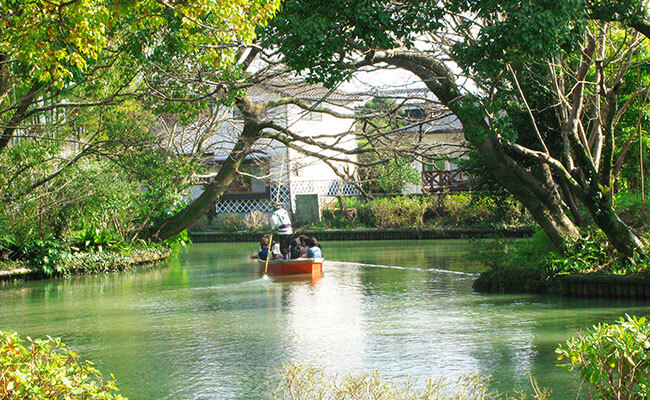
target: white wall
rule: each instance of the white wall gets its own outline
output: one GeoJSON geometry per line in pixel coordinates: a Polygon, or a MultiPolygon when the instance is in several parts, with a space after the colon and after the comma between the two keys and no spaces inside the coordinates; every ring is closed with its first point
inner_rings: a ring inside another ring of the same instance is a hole
{"type": "MultiPolygon", "coordinates": [[[[314,120],[313,113],[307,112],[298,106],[290,105],[287,109],[289,129],[298,135],[311,138],[326,146],[330,145],[349,150],[354,150],[357,145],[353,118],[342,118],[325,113],[316,113],[322,119],[314,120]]],[[[340,179],[332,169],[319,158],[290,149],[289,154],[291,165],[291,182],[298,182],[314,180],[327,180],[340,179]]],[[[294,142],[307,151],[326,157],[333,157],[356,162],[356,155],[345,154],[335,150],[323,149],[316,145],[294,142]]],[[[342,171],[346,169],[351,172],[356,170],[356,165],[341,161],[331,161],[334,167],[342,171]]],[[[341,105],[335,106],[327,105],[333,110],[341,114],[352,115],[352,110],[341,105]]]]}

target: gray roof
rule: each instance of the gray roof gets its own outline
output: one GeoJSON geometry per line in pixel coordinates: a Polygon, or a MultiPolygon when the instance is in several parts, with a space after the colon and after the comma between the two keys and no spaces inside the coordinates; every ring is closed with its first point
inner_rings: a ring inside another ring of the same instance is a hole
{"type": "Polygon", "coordinates": [[[279,94],[286,97],[293,97],[306,100],[320,100],[325,97],[329,100],[354,101],[359,101],[363,99],[362,95],[345,92],[335,88],[330,90],[321,84],[312,84],[308,83],[303,79],[292,77],[275,77],[256,85],[259,87],[279,94]]]}

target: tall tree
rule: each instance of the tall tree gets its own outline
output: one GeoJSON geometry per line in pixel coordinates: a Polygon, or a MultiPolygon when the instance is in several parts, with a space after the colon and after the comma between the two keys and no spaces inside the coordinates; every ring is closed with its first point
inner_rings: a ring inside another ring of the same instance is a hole
{"type": "MultiPolygon", "coordinates": [[[[154,112],[176,111],[189,118],[204,109],[208,100],[232,103],[231,84],[242,76],[242,67],[239,63],[242,50],[255,37],[255,29],[273,15],[281,0],[172,1],[142,0],[135,1],[107,0],[26,1],[0,0],[0,162],[10,166],[1,180],[0,197],[15,204],[16,198],[52,184],[71,181],[56,181],[83,159],[90,156],[128,168],[128,158],[136,155],[126,152],[143,138],[125,136],[131,129],[107,129],[107,111],[128,99],[137,99],[154,112]],[[14,182],[29,182],[28,186],[16,188],[14,182]]],[[[149,167],[161,164],[154,160],[155,141],[147,144],[138,143],[138,150],[149,149],[149,167]]],[[[40,195],[39,205],[48,196],[54,199],[54,192],[44,190],[40,195]]],[[[137,123],[147,121],[148,113],[137,123]]],[[[20,214],[22,210],[10,208],[20,214]]]]}
{"type": "MultiPolygon", "coordinates": [[[[311,78],[332,84],[346,78],[353,71],[365,66],[390,65],[413,72],[463,124],[465,138],[477,151],[498,182],[520,200],[557,247],[580,235],[564,204],[575,198],[584,204],[597,224],[621,254],[628,255],[642,248],[641,242],[615,214],[611,202],[611,171],[616,115],[624,111],[617,108],[616,98],[620,82],[629,71],[629,60],[638,46],[638,41],[633,39],[620,43],[620,51],[605,57],[612,42],[609,33],[618,28],[593,24],[594,7],[603,3],[574,1],[559,2],[539,0],[470,2],[368,1],[341,2],[338,6],[317,1],[286,1],[282,13],[274,19],[267,33],[267,43],[278,47],[291,67],[308,73],[311,78]],[[540,129],[536,117],[545,109],[555,109],[554,129],[540,129]],[[552,100],[533,109],[527,101],[538,92],[552,93],[552,100]],[[511,116],[516,109],[529,115],[527,123],[514,125],[511,116]],[[528,86],[523,88],[517,77],[526,74],[528,86]],[[468,88],[462,85],[469,80],[473,84],[468,88]],[[292,29],[300,21],[301,29],[292,29]]],[[[624,4],[635,9],[636,14],[645,12],[637,1],[624,4]]]]}

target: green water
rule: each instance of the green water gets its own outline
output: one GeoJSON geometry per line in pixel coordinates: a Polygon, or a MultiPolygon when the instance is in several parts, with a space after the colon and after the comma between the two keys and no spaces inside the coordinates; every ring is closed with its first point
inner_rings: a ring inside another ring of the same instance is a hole
{"type": "Polygon", "coordinates": [[[492,387],[501,391],[529,390],[528,371],[539,380],[541,386],[552,388],[555,399],[574,399],[578,384],[576,377],[555,366],[554,348],[571,335],[598,322],[611,322],[623,314],[650,315],[650,302],[595,300],[526,295],[486,295],[473,292],[471,286],[477,266],[466,259],[470,250],[465,240],[441,241],[325,242],[324,277],[318,281],[263,281],[255,264],[248,258],[256,249],[254,244],[194,244],[186,254],[164,266],[145,271],[10,284],[0,287],[0,330],[14,330],[33,337],[59,336],[85,359],[93,360],[102,372],[115,374],[123,395],[133,399],[260,399],[277,379],[277,370],[287,362],[309,362],[333,373],[356,369],[377,370],[385,377],[403,379],[409,375],[423,379],[438,375],[453,380],[464,374],[477,372],[493,378],[492,387]]]}

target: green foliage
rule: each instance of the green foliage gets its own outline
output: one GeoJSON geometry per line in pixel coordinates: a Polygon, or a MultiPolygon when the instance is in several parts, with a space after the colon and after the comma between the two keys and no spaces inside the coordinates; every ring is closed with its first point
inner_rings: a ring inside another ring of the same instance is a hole
{"type": "Polygon", "coordinates": [[[560,365],[570,370],[577,369],[585,382],[592,384],[600,399],[645,399],[650,398],[650,323],[644,317],[640,318],[626,315],[613,324],[599,324],[577,338],[572,338],[556,349],[558,360],[566,359],[566,363],[560,365]]]}
{"type": "Polygon", "coordinates": [[[30,237],[20,243],[18,252],[21,257],[29,262],[30,266],[43,274],[48,276],[65,274],[67,270],[64,264],[65,260],[69,257],[69,253],[63,243],[52,235],[47,235],[41,238],[36,238],[30,237]]]}
{"type": "Polygon", "coordinates": [[[60,90],[71,82],[79,82],[86,78],[83,73],[96,73],[93,67],[97,66],[108,53],[118,50],[128,55],[131,69],[150,61],[159,65],[168,64],[176,59],[193,55],[206,64],[217,64],[223,68],[235,62],[236,46],[220,46],[225,44],[250,42],[254,37],[254,30],[274,14],[280,2],[276,0],[221,1],[197,0],[187,4],[180,3],[169,6],[153,0],[142,0],[131,2],[112,0],[82,0],[59,4],[43,0],[25,2],[10,0],[1,0],[0,5],[0,29],[3,33],[0,43],[0,52],[16,60],[13,65],[15,73],[22,73],[44,84],[60,90]]]}
{"type": "Polygon", "coordinates": [[[585,2],[578,0],[555,1],[551,0],[491,0],[478,2],[465,0],[452,0],[447,2],[459,12],[473,12],[485,21],[474,41],[460,42],[454,48],[457,61],[464,67],[488,76],[497,76],[506,63],[533,61],[575,49],[586,22],[587,12],[585,8],[585,2]]]}
{"type": "Polygon", "coordinates": [[[52,129],[51,136],[57,140],[38,142],[30,140],[17,141],[0,153],[0,165],[6,173],[0,176],[0,218],[0,231],[12,232],[12,246],[0,244],[2,256],[10,258],[27,258],[37,268],[47,274],[64,273],[51,264],[60,258],[61,246],[54,247],[50,254],[41,254],[38,245],[44,237],[83,250],[125,250],[128,246],[125,242],[131,240],[140,232],[172,215],[185,206],[182,192],[187,184],[184,177],[202,169],[185,157],[172,154],[161,145],[160,139],[152,129],[156,119],[140,105],[131,100],[109,109],[91,110],[87,109],[79,111],[82,116],[76,135],[84,136],[84,132],[100,132],[84,138],[102,136],[100,143],[88,146],[84,151],[97,156],[84,158],[72,163],[63,154],[77,152],[79,145],[66,145],[70,132],[66,129],[52,129]]]}
{"type": "Polygon", "coordinates": [[[561,253],[553,252],[549,254],[549,258],[547,263],[550,275],[554,275],[562,273],[579,273],[592,272],[607,264],[611,259],[610,252],[607,248],[605,243],[600,240],[587,236],[568,242],[561,253]]]}
{"type": "Polygon", "coordinates": [[[98,227],[88,227],[73,238],[73,245],[82,250],[96,250],[101,252],[105,249],[117,249],[119,250],[124,249],[125,245],[122,238],[116,233],[112,231],[103,230],[98,227]]]}
{"type": "Polygon", "coordinates": [[[165,240],[162,244],[163,245],[170,249],[172,254],[176,254],[180,252],[181,249],[183,249],[192,243],[191,239],[186,229],[178,234],[169,238],[165,240]]]}
{"type": "Polygon", "coordinates": [[[630,257],[620,257],[608,244],[602,233],[598,233],[567,242],[563,250],[550,252],[545,265],[548,271],[547,276],[553,276],[563,273],[597,273],[624,275],[629,274],[636,274],[647,272],[650,265],[650,259],[649,254],[636,252],[630,257]]]}
{"type": "Polygon", "coordinates": [[[640,194],[636,193],[621,192],[615,196],[614,204],[617,213],[630,227],[638,230],[641,232],[647,232],[650,228],[650,198],[646,198],[646,204],[643,204],[640,194]]]}
{"type": "Polygon", "coordinates": [[[596,233],[567,243],[562,251],[553,247],[548,238],[542,231],[538,231],[532,238],[515,240],[501,239],[494,242],[477,242],[472,253],[477,262],[487,265],[489,269],[481,274],[472,286],[477,290],[485,292],[542,292],[555,290],[556,281],[554,279],[558,274],[574,273],[625,274],[647,274],[650,270],[650,258],[647,253],[635,253],[632,258],[619,257],[615,251],[609,247],[601,234],[596,233]]]}
{"type": "Polygon", "coordinates": [[[482,292],[505,293],[543,292],[547,289],[548,279],[547,271],[543,267],[547,262],[549,255],[553,249],[552,245],[544,232],[538,230],[533,237],[525,239],[501,239],[485,240],[472,242],[472,249],[471,256],[473,260],[487,266],[487,270],[480,274],[473,284],[474,289],[482,292]]]}
{"type": "Polygon", "coordinates": [[[4,233],[0,233],[0,259],[9,259],[15,257],[15,251],[18,249],[19,245],[18,241],[15,235],[6,233],[2,232],[4,233]]]}
{"type": "Polygon", "coordinates": [[[270,225],[268,217],[264,212],[260,211],[253,211],[244,215],[242,219],[242,224],[245,230],[252,231],[259,231],[263,230],[268,231],[270,230],[270,225]]]}
{"type": "Polygon", "coordinates": [[[442,199],[443,212],[446,220],[450,223],[455,225],[464,226],[494,224],[502,224],[506,225],[526,223],[530,223],[530,217],[526,212],[520,203],[510,196],[486,194],[473,192],[444,196],[442,199]]]}
{"type": "Polygon", "coordinates": [[[383,49],[392,48],[396,40],[408,47],[413,46],[420,32],[434,31],[439,27],[443,12],[438,1],[430,0],[409,0],[399,3],[379,1],[358,1],[336,0],[325,2],[319,0],[297,1],[283,1],[283,8],[274,19],[270,21],[269,27],[262,37],[263,44],[277,46],[284,55],[291,55],[285,59],[289,66],[298,71],[308,71],[310,79],[324,82],[329,86],[346,78],[352,69],[351,65],[346,64],[341,55],[353,53],[358,45],[365,47],[383,49]]]}
{"type": "Polygon", "coordinates": [[[242,217],[239,213],[224,213],[220,214],[218,219],[215,223],[216,230],[227,232],[234,232],[243,230],[244,228],[242,217]]]}
{"type": "MultiPolygon", "coordinates": [[[[399,193],[403,190],[406,183],[418,184],[421,180],[420,174],[414,166],[414,158],[400,156],[384,148],[374,146],[364,138],[360,138],[358,142],[359,149],[364,150],[358,155],[359,162],[363,165],[358,168],[359,179],[367,192],[374,193],[387,193],[392,194],[399,193]]],[[[390,136],[399,135],[393,131],[407,124],[407,120],[403,120],[404,112],[393,99],[375,97],[368,101],[358,113],[363,120],[361,128],[365,135],[374,136],[378,134],[390,136]]]]}
{"type": "Polygon", "coordinates": [[[0,331],[0,393],[0,398],[8,400],[28,399],[39,400],[54,399],[121,400],[125,398],[118,394],[113,379],[105,380],[97,369],[92,367],[92,363],[80,361],[78,355],[70,349],[58,339],[49,338],[45,340],[27,338],[23,341],[16,333],[0,331]]]}
{"type": "Polygon", "coordinates": [[[423,225],[423,219],[426,208],[426,204],[430,202],[430,199],[423,197],[419,198],[401,197],[390,197],[392,198],[379,199],[368,204],[368,211],[373,225],[379,228],[392,228],[419,227],[423,225]]]}
{"type": "Polygon", "coordinates": [[[148,264],[147,260],[169,255],[170,251],[164,244],[159,246],[150,245],[146,245],[138,247],[131,246],[123,252],[110,251],[96,252],[80,252],[72,253],[65,261],[65,267],[66,273],[75,274],[103,273],[121,271],[134,267],[142,261],[146,264],[148,264]]]}
{"type": "Polygon", "coordinates": [[[411,229],[438,226],[463,226],[516,225],[527,224],[531,222],[529,216],[518,202],[510,197],[506,196],[476,193],[460,193],[451,195],[445,195],[438,198],[431,196],[403,196],[384,198],[370,201],[366,203],[353,198],[343,198],[343,207],[340,199],[328,205],[323,211],[323,218],[327,226],[335,228],[364,227],[411,229]]]}
{"type": "Polygon", "coordinates": [[[372,172],[364,178],[376,185],[378,193],[400,193],[406,183],[418,184],[421,183],[421,177],[419,172],[413,165],[413,160],[403,157],[392,158],[386,162],[372,167],[372,172]]]}

